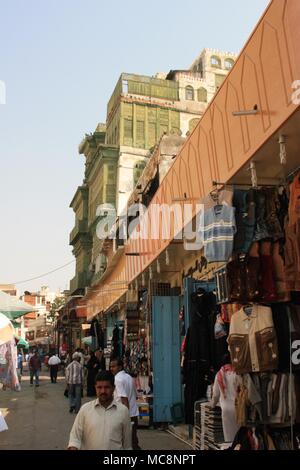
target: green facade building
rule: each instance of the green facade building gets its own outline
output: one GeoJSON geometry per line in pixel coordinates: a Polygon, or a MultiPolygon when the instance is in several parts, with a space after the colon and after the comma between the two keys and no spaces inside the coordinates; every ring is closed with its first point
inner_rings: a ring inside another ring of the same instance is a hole
{"type": "MultiPolygon", "coordinates": [[[[79,153],[84,155],[86,160],[85,178],[83,184],[79,186],[70,205],[75,213],[75,226],[70,235],[70,240],[76,260],[76,274],[70,285],[71,294],[84,292],[84,288],[96,285],[105,271],[107,261],[103,241],[98,238],[96,231],[98,221],[97,208],[101,205],[110,204],[115,208],[118,216],[126,209],[128,199],[152,154],[152,150],[164,134],[172,134],[186,136],[194,129],[210,101],[234,63],[235,54],[208,49],[204,49],[188,70],[174,70],[151,77],[141,75],[122,73],[115,87],[107,106],[106,125],[98,125],[94,133],[86,135],[79,147],[79,153]]],[[[114,245],[113,250],[119,249],[114,245]]]]}

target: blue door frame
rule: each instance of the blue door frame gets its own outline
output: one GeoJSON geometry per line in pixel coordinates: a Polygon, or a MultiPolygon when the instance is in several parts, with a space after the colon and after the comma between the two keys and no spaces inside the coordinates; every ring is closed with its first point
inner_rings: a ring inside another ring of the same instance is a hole
{"type": "Polygon", "coordinates": [[[171,422],[171,416],[170,407],[176,403],[182,402],[182,393],[180,367],[180,341],[179,320],[180,298],[175,296],[154,296],[152,299],[152,340],[153,362],[153,422],[171,422]]]}

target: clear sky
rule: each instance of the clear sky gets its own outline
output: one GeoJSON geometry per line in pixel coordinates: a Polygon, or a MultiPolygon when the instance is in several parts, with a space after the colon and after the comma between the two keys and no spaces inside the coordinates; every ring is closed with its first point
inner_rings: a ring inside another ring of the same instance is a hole
{"type": "MultiPolygon", "coordinates": [[[[68,241],[75,220],[69,204],[78,185],[82,182],[85,161],[78,153],[78,145],[85,133],[93,131],[98,122],[105,122],[107,103],[119,76],[123,72],[152,75],[160,71],[189,67],[204,47],[214,48],[239,53],[269,2],[264,0],[151,0],[104,1],[98,0],[0,0],[0,80],[6,84],[6,105],[0,104],[0,215],[1,219],[0,242],[0,283],[13,283],[39,275],[72,261],[73,257],[68,241]]],[[[53,290],[68,288],[69,280],[74,276],[75,264],[71,265],[47,277],[18,285],[20,291],[37,289],[42,285],[49,285],[53,290]]]]}

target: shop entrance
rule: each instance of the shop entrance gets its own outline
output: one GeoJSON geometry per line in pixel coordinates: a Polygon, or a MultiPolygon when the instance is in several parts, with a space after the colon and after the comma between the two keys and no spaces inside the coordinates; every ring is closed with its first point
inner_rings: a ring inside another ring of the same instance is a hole
{"type": "Polygon", "coordinates": [[[154,388],[153,392],[154,396],[153,401],[153,418],[154,422],[171,422],[171,414],[170,407],[176,403],[182,402],[182,395],[180,369],[180,339],[179,322],[180,300],[179,296],[153,296],[152,301],[152,331],[153,371],[154,388]]]}

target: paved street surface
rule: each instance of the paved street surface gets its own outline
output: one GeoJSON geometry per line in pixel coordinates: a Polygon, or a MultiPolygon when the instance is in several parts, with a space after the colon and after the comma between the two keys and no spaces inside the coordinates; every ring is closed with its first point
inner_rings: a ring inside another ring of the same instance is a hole
{"type": "MultiPolygon", "coordinates": [[[[65,449],[67,445],[70,431],[75,418],[74,414],[69,414],[69,401],[63,394],[65,387],[65,378],[60,376],[56,384],[51,383],[48,373],[43,365],[40,387],[30,386],[28,374],[23,377],[21,384],[22,388],[21,392],[4,391],[0,389],[0,407],[10,430],[0,433],[0,450],[46,450],[65,449]]],[[[145,450],[192,450],[189,446],[172,436],[168,432],[144,428],[138,431],[141,447],[145,450]]],[[[91,399],[84,397],[83,403],[91,399]]]]}

